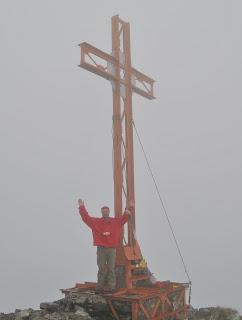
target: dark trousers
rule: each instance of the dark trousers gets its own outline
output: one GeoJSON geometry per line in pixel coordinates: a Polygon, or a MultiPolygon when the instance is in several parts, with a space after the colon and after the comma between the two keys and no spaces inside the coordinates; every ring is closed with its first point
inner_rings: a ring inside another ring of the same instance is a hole
{"type": "Polygon", "coordinates": [[[98,246],[97,249],[97,256],[98,274],[97,276],[98,280],[97,287],[102,288],[106,286],[111,289],[115,289],[116,285],[115,267],[116,255],[116,248],[102,247],[98,246]]]}

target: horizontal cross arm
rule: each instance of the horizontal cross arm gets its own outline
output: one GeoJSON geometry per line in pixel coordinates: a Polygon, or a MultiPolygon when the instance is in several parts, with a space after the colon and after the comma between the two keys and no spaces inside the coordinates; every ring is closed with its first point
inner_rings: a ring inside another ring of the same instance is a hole
{"type": "Polygon", "coordinates": [[[132,74],[134,74],[137,78],[138,79],[145,81],[146,81],[151,84],[152,84],[156,81],[152,79],[136,69],[132,67],[132,74]]]}
{"type": "Polygon", "coordinates": [[[90,64],[90,63],[83,62],[78,66],[85,69],[102,77],[106,79],[107,80],[117,80],[116,77],[111,74],[103,69],[102,67],[98,66],[99,67],[90,64]]]}
{"type": "Polygon", "coordinates": [[[86,42],[82,42],[84,43],[80,43],[79,45],[81,49],[81,55],[82,53],[81,59],[81,63],[83,60],[82,58],[84,58],[83,55],[88,54],[92,54],[104,60],[113,64],[117,62],[117,60],[110,54],[108,54],[101,50],[91,45],[86,42]]]}
{"type": "Polygon", "coordinates": [[[119,62],[112,55],[108,54],[101,50],[85,42],[84,42],[80,44],[79,45],[81,49],[81,59],[79,67],[81,67],[104,78],[108,80],[118,80],[113,73],[109,72],[107,66],[107,64],[114,65],[119,62]]]}
{"type": "MultiPolygon", "coordinates": [[[[126,69],[124,65],[120,61],[110,54],[108,54],[101,50],[85,42],[79,44],[81,51],[81,60],[79,66],[108,80],[111,80],[119,82],[125,86],[126,85],[125,76],[126,69]],[[117,64],[122,71],[118,77],[115,73],[115,67],[117,64]]],[[[132,90],[136,93],[140,95],[149,99],[154,99],[153,92],[153,86],[154,80],[132,67],[129,70],[131,74],[132,84],[132,90]]]]}

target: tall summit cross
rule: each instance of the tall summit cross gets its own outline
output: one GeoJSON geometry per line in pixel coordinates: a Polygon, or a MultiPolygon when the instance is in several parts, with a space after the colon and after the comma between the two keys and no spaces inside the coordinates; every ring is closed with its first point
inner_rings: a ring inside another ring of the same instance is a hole
{"type": "MultiPolygon", "coordinates": [[[[147,76],[133,68],[131,64],[130,39],[130,29],[129,24],[121,20],[118,16],[113,16],[112,21],[112,53],[108,54],[92,46],[85,42],[80,44],[81,50],[81,57],[80,66],[110,81],[112,86],[113,98],[113,141],[114,163],[113,173],[114,181],[114,206],[116,218],[121,216],[125,207],[129,208],[132,212],[127,225],[127,229],[123,230],[122,236],[117,250],[115,270],[116,276],[116,288],[114,292],[101,294],[106,300],[112,315],[117,320],[122,320],[127,314],[129,319],[135,320],[144,319],[156,320],[160,319],[165,320],[178,320],[187,319],[190,308],[191,287],[190,283],[182,283],[167,281],[157,281],[151,273],[144,260],[136,237],[135,222],[134,164],[133,137],[132,94],[134,92],[148,99],[154,99],[153,92],[153,80],[147,76]],[[186,290],[190,285],[189,304],[186,303],[186,290]]],[[[90,296],[90,290],[96,290],[98,284],[91,282],[76,283],[75,287],[61,290],[65,295],[71,297],[84,293],[85,297],[90,296]]],[[[91,310],[103,314],[106,319],[107,312],[102,313],[101,309],[95,306],[97,299],[88,299],[88,304],[91,310]]],[[[183,259],[182,259],[186,273],[190,281],[183,259]]]]}
{"type": "Polygon", "coordinates": [[[154,99],[153,92],[153,88],[154,80],[132,67],[131,62],[130,37],[130,24],[121,20],[118,15],[112,17],[112,51],[110,55],[85,42],[80,44],[81,52],[81,60],[79,66],[108,80],[111,82],[113,95],[113,138],[114,166],[113,170],[114,184],[114,209],[116,217],[121,216],[125,207],[131,208],[132,214],[127,226],[127,241],[123,232],[123,238],[117,251],[116,268],[123,267],[123,278],[119,284],[122,287],[132,288],[137,281],[148,279],[148,275],[138,278],[132,276],[132,270],[137,262],[142,261],[142,256],[135,234],[135,201],[134,178],[134,162],[133,137],[132,93],[134,92],[148,99],[154,99]]]}

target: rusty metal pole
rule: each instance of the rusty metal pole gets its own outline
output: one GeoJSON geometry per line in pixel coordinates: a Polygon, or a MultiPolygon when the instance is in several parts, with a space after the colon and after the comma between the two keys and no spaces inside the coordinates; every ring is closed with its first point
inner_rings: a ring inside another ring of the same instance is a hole
{"type": "Polygon", "coordinates": [[[120,99],[120,69],[119,56],[120,48],[119,25],[119,20],[118,16],[112,16],[112,54],[116,59],[117,61],[114,67],[115,69],[115,76],[118,80],[114,82],[113,91],[113,142],[114,164],[113,172],[114,184],[114,208],[116,218],[122,214],[122,187],[123,183],[122,164],[121,150],[122,132],[121,120],[120,99]]]}
{"type": "MultiPolygon", "coordinates": [[[[112,18],[112,53],[117,61],[115,68],[115,77],[119,80],[114,82],[116,83],[113,89],[113,120],[114,136],[113,140],[114,154],[114,192],[115,214],[118,217],[122,212],[123,197],[122,188],[125,183],[126,195],[126,207],[129,207],[130,203],[135,204],[134,183],[134,163],[133,140],[133,128],[132,123],[133,119],[132,112],[132,97],[131,60],[130,37],[130,25],[121,21],[117,15],[112,18]],[[120,78],[120,77],[120,63],[124,63],[125,98],[123,98],[124,108],[124,118],[122,117],[121,110],[120,78]],[[122,166],[122,138],[125,143],[125,152],[124,166],[122,166]],[[120,54],[124,54],[124,61],[120,61],[120,54]],[[121,48],[120,37],[121,33],[123,38],[122,46],[121,48]],[[122,32],[120,32],[120,23],[122,28],[122,32]],[[124,126],[122,123],[124,120],[124,126]]],[[[135,219],[135,209],[133,206],[132,211],[132,215],[128,223],[128,245],[133,245],[134,241],[135,219]]]]}
{"type": "Polygon", "coordinates": [[[123,28],[123,39],[124,49],[125,65],[125,69],[126,95],[124,104],[125,110],[125,124],[126,146],[126,155],[127,187],[127,191],[126,206],[129,207],[131,203],[133,204],[131,220],[128,223],[128,244],[133,246],[134,240],[134,236],[133,232],[135,229],[135,202],[134,179],[134,162],[133,139],[133,124],[132,101],[132,90],[131,67],[131,60],[130,37],[130,27],[129,23],[125,23],[123,28]]]}

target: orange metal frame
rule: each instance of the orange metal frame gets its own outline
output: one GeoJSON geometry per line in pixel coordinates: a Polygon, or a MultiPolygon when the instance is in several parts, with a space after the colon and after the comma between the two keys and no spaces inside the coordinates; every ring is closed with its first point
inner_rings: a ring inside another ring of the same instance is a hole
{"type": "MultiPolygon", "coordinates": [[[[127,288],[121,289],[112,294],[106,294],[104,295],[106,299],[113,316],[117,320],[121,320],[122,318],[115,304],[116,300],[122,307],[122,303],[127,309],[127,303],[130,308],[131,319],[136,320],[141,319],[154,320],[163,319],[161,320],[178,319],[182,319],[187,314],[189,307],[186,303],[185,292],[188,287],[188,284],[177,283],[168,281],[157,282],[155,286],[151,288],[147,287],[128,289],[127,288]]],[[[66,289],[62,289],[62,291],[66,296],[70,295],[74,292],[85,292],[95,290],[96,284],[94,283],[87,282],[83,284],[77,283],[74,288],[66,289]]]]}
{"type": "Polygon", "coordinates": [[[185,288],[180,287],[175,290],[170,289],[163,292],[158,288],[142,288],[134,289],[118,292],[112,295],[105,295],[112,313],[117,320],[121,320],[121,319],[114,305],[115,301],[119,301],[125,302],[130,304],[131,308],[131,319],[136,320],[142,317],[142,318],[155,320],[162,319],[166,319],[172,317],[177,318],[181,315],[182,316],[187,312],[188,306],[184,302],[185,292],[185,288]],[[172,296],[177,295],[175,306],[172,300],[172,296]]]}

